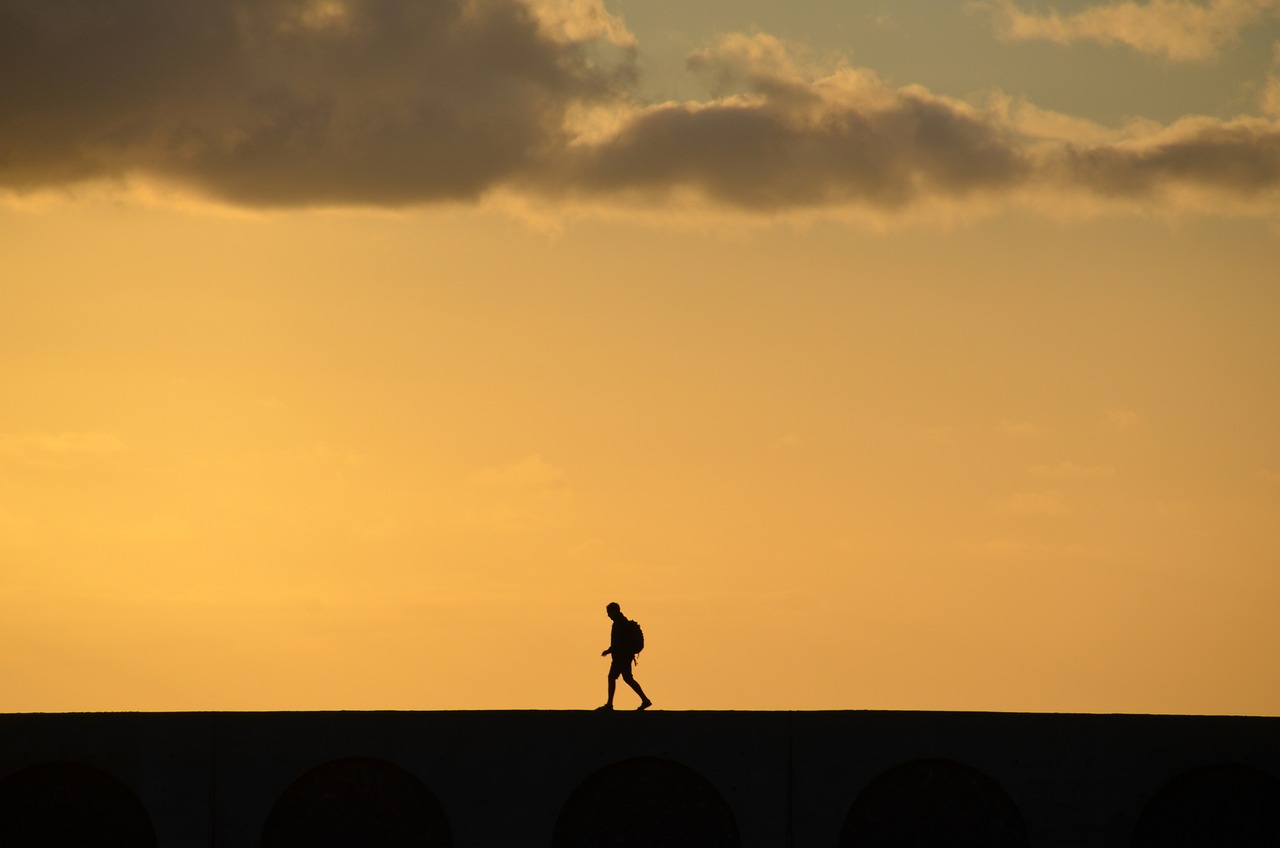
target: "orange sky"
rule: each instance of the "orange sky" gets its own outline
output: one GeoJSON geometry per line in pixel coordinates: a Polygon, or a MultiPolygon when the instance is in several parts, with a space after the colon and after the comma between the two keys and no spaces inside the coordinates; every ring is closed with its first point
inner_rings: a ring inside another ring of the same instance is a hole
{"type": "Polygon", "coordinates": [[[0,100],[0,320],[0,635],[0,710],[588,708],[603,700],[608,600],[644,624],[648,645],[636,673],[659,709],[926,709],[1279,714],[1280,402],[1280,140],[1272,44],[1280,42],[1274,3],[1220,4],[1214,26],[1195,26],[1195,3],[1168,3],[1131,38],[1132,4],[1059,4],[1056,19],[1010,3],[955,14],[953,37],[916,2],[870,4],[841,16],[804,1],[783,21],[767,5],[715,3],[666,18],[628,4],[482,2],[453,26],[388,0],[265,3],[257,19],[203,3],[204,28],[141,3],[142,18],[72,19],[58,0],[40,14],[0,0],[9,32],[44,34],[70,64],[50,75],[37,54],[0,48],[1,79],[21,71],[40,83],[0,100]],[[133,57],[100,64],[106,37],[136,41],[133,57]],[[1134,87],[1096,88],[1096,76],[1113,72],[1134,87]],[[945,59],[972,77],[948,90],[945,59]],[[892,38],[904,49],[867,66],[892,38]],[[1198,79],[1178,95],[1169,78],[1198,79]]]}

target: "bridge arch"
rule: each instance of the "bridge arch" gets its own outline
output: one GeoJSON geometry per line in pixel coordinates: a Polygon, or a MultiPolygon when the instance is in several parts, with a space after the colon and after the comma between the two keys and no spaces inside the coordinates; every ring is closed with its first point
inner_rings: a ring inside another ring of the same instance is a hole
{"type": "Polygon", "coordinates": [[[282,794],[270,812],[263,831],[261,848],[346,848],[357,845],[363,848],[451,848],[452,837],[448,819],[441,805],[428,788],[412,774],[397,765],[374,758],[355,757],[332,760],[302,774],[282,794]]]}
{"type": "Polygon", "coordinates": [[[845,819],[840,841],[841,848],[897,848],[901,846],[924,848],[1026,848],[1029,844],[1025,824],[1016,806],[996,781],[974,768],[950,759],[927,759],[908,762],[889,769],[872,780],[856,797],[845,819]]]}
{"type": "Polygon", "coordinates": [[[619,761],[597,770],[580,783],[563,806],[556,823],[552,842],[553,848],[591,848],[604,844],[627,848],[739,848],[741,841],[735,817],[720,792],[704,777],[688,767],[669,759],[643,757],[619,761]]]}
{"type": "Polygon", "coordinates": [[[155,848],[157,842],[152,820],[145,806],[132,789],[118,778],[96,767],[77,762],[53,761],[24,767],[0,780],[0,846],[102,846],[106,848],[155,848]]]}
{"type": "Polygon", "coordinates": [[[1280,778],[1252,766],[1224,763],[1199,767],[1176,776],[1154,794],[1144,808],[1134,832],[1132,848],[1215,848],[1220,845],[1235,848],[1273,848],[1280,845],[1280,778]]]}

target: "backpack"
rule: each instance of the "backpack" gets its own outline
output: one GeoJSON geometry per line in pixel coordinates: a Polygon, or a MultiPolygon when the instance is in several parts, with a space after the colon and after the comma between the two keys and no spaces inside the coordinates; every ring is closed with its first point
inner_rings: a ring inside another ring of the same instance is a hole
{"type": "Polygon", "coordinates": [[[623,631],[625,652],[634,655],[640,653],[644,647],[644,635],[641,627],[638,622],[631,620],[627,620],[623,631]]]}

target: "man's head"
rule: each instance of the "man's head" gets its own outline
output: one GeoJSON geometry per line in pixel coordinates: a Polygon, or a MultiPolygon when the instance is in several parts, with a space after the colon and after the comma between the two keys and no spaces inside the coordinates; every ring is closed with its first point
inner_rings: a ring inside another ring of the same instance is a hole
{"type": "Polygon", "coordinates": [[[621,617],[621,612],[619,604],[615,602],[612,602],[607,605],[606,610],[607,614],[611,619],[616,620],[621,617]]]}

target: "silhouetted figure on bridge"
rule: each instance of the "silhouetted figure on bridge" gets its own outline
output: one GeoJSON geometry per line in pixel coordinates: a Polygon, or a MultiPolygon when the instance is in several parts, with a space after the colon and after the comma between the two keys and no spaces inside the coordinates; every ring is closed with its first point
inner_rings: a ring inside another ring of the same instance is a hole
{"type": "Polygon", "coordinates": [[[646,710],[652,703],[632,674],[632,668],[636,655],[643,649],[644,641],[643,632],[637,623],[624,617],[617,602],[611,602],[605,609],[612,622],[610,647],[602,652],[602,656],[612,656],[608,679],[608,701],[598,710],[612,710],[617,680],[619,676],[642,698],[639,710],[646,710]]]}

